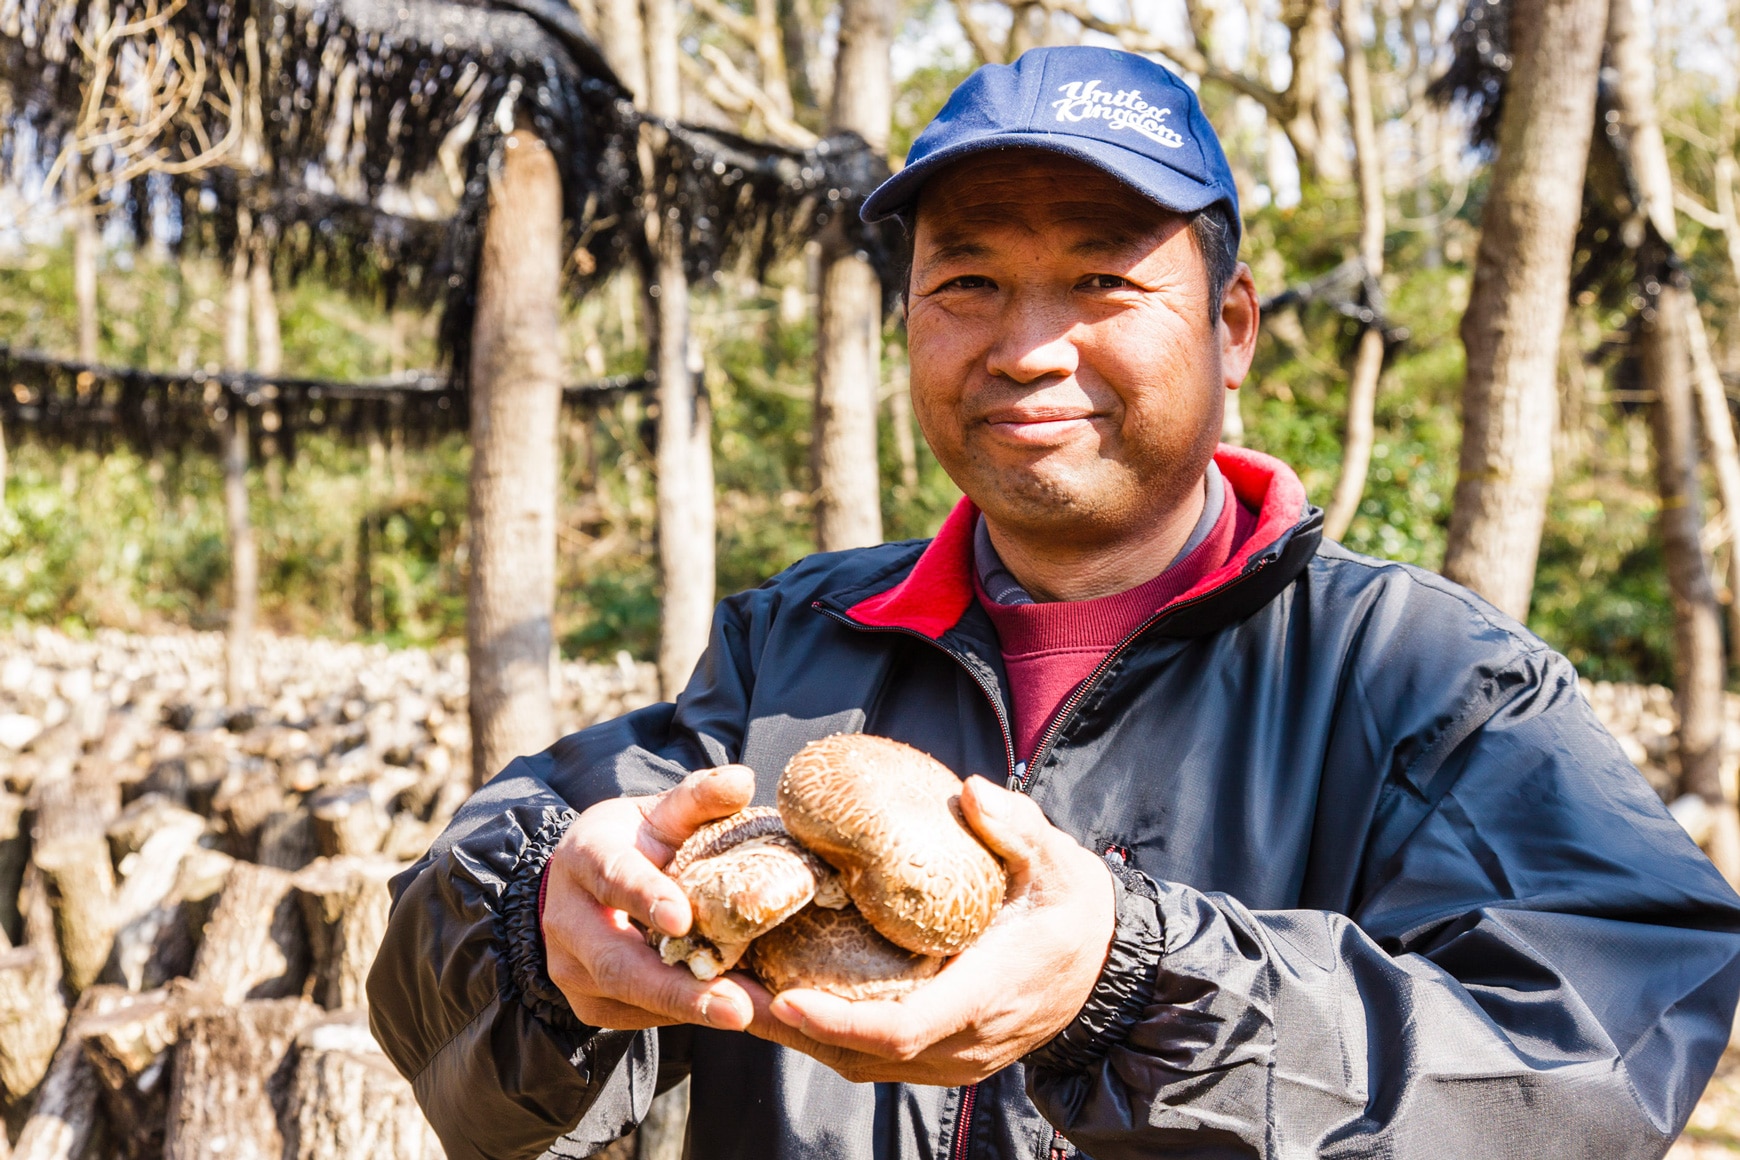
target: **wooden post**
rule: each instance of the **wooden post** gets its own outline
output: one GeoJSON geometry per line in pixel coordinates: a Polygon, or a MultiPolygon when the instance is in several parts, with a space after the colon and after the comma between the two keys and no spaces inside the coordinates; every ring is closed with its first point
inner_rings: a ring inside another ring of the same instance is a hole
{"type": "Polygon", "coordinates": [[[1468,359],[1463,391],[1463,440],[1443,573],[1475,590],[1513,617],[1526,619],[1552,478],[1551,436],[1556,424],[1558,350],[1566,311],[1573,242],[1581,213],[1583,178],[1593,123],[1607,0],[1515,0],[1511,17],[1513,66],[1507,86],[1470,299],[1460,328],[1468,359]]]}
{"type": "MultiPolygon", "coordinates": [[[[877,440],[877,402],[880,380],[882,289],[874,268],[850,238],[852,223],[840,215],[822,236],[814,439],[815,511],[817,545],[825,551],[875,544],[882,540],[877,440]]],[[[893,0],[845,0],[841,8],[831,129],[858,133],[878,152],[886,151],[891,113],[890,53],[895,17],[893,0]]]]}
{"type": "Polygon", "coordinates": [[[557,429],[561,391],[559,316],[562,245],[562,189],[557,164],[543,140],[523,128],[509,135],[491,182],[489,210],[480,257],[471,362],[470,584],[467,627],[473,782],[480,785],[515,757],[540,751],[556,739],[549,681],[556,560],[557,429]]]}
{"type": "Polygon", "coordinates": [[[283,1155],[283,1141],[269,1085],[300,1030],[321,1015],[319,1008],[298,998],[250,1001],[235,1005],[210,995],[202,1001],[190,1001],[182,1023],[171,1079],[164,1160],[275,1160],[283,1155]]]}
{"type": "Polygon", "coordinates": [[[329,1016],[305,1028],[296,1040],[296,1057],[283,1115],[285,1137],[284,1160],[349,1160],[353,1157],[390,1157],[396,1160],[441,1160],[444,1154],[409,1085],[388,1060],[357,1013],[329,1016]]]}
{"type": "MultiPolygon", "coordinates": [[[[691,357],[689,327],[690,298],[684,261],[681,222],[648,214],[647,237],[655,259],[648,291],[656,342],[654,359],[659,412],[656,457],[659,554],[664,592],[658,664],[664,696],[673,698],[685,685],[707,643],[715,594],[715,525],[710,410],[699,394],[691,357]]],[[[680,29],[674,0],[647,0],[644,5],[647,60],[647,110],[656,116],[675,120],[682,115],[678,56],[680,29]]],[[[643,170],[651,177],[651,149],[643,149],[643,170]]],[[[658,129],[649,127],[649,145],[657,145],[658,129]]]]}
{"type": "MultiPolygon", "coordinates": [[[[1644,277],[1661,281],[1652,310],[1646,310],[1637,336],[1641,376],[1657,397],[1651,409],[1660,507],[1658,522],[1674,617],[1674,689],[1682,790],[1699,794],[1712,807],[1715,821],[1710,840],[1710,857],[1731,883],[1740,881],[1740,817],[1722,779],[1724,660],[1720,609],[1701,542],[1703,519],[1693,375],[1695,341],[1690,332],[1694,324],[1703,338],[1695,300],[1681,274],[1665,262],[1644,277]]],[[[1647,254],[1657,249],[1644,237],[1643,220],[1647,219],[1670,248],[1676,239],[1672,178],[1658,113],[1649,14],[1634,0],[1612,0],[1608,29],[1608,55],[1616,76],[1616,106],[1625,131],[1626,156],[1641,199],[1626,240],[1647,254]]],[[[1725,401],[1714,418],[1732,441],[1725,401]]]]}
{"type": "MultiPolygon", "coordinates": [[[[1362,31],[1364,4],[1359,0],[1340,0],[1340,25],[1361,203],[1360,257],[1371,294],[1376,296],[1384,269],[1385,211],[1383,180],[1362,31]]],[[[1342,540],[1358,509],[1364,492],[1374,441],[1374,409],[1384,355],[1383,334],[1376,325],[1368,325],[1361,335],[1348,388],[1347,409],[1341,472],[1323,524],[1325,537],[1342,540]]],[[[1368,304],[1379,307],[1375,299],[1368,304]]]]}
{"type": "MultiPolygon", "coordinates": [[[[229,396],[222,434],[225,510],[231,560],[231,604],[226,642],[226,696],[231,707],[246,705],[254,689],[253,636],[258,594],[258,549],[251,523],[247,485],[249,453],[249,427],[244,398],[234,392],[229,396]]],[[[229,370],[245,370],[248,364],[248,334],[251,309],[249,275],[252,220],[244,209],[238,216],[241,234],[236,243],[226,295],[225,364],[229,370]]]]}

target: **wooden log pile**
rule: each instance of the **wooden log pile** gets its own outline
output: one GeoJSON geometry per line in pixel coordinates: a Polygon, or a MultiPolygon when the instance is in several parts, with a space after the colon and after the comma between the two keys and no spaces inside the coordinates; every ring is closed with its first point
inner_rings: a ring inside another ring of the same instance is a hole
{"type": "MultiPolygon", "coordinates": [[[[470,791],[464,655],[271,637],[259,641],[257,704],[225,705],[222,638],[216,634],[134,635],[104,632],[87,641],[36,628],[0,635],[0,1157],[64,1160],[113,1155],[124,1160],[333,1160],[347,1156],[433,1158],[442,1155],[410,1092],[367,1032],[364,980],[387,923],[389,878],[427,847],[470,791]]],[[[652,702],[657,685],[653,665],[562,663],[556,716],[566,732],[652,702]]]]}

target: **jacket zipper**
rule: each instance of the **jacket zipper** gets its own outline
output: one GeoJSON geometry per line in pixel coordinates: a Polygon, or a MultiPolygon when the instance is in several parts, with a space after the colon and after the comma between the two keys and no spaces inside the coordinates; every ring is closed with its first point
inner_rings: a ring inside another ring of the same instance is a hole
{"type": "Polygon", "coordinates": [[[970,1123],[976,1101],[978,1084],[974,1083],[963,1088],[960,1109],[957,1119],[955,1135],[951,1150],[951,1160],[968,1160],[970,1145],[970,1123]]]}
{"type": "Polygon", "coordinates": [[[874,626],[855,621],[848,616],[827,607],[819,601],[813,601],[811,607],[855,631],[904,635],[925,642],[951,658],[970,676],[981,689],[996,716],[1005,746],[1006,766],[1006,785],[1012,787],[1017,784],[1016,767],[1011,728],[995,688],[969,664],[965,656],[935,639],[912,629],[896,626],[874,626]]]}
{"type": "Polygon", "coordinates": [[[1019,779],[1011,782],[1011,787],[1022,793],[1029,793],[1036,773],[1071,717],[1113,665],[1132,643],[1161,621],[1212,598],[1233,590],[1267,566],[1272,557],[1259,557],[1248,570],[1219,588],[1188,601],[1172,605],[1153,614],[1116,644],[1067,698],[1030,756],[1019,779]]]}
{"type": "MultiPolygon", "coordinates": [[[[826,607],[819,600],[811,603],[815,609],[853,630],[902,634],[926,642],[950,657],[978,684],[995,713],[1004,742],[1007,767],[1005,786],[1022,793],[1029,793],[1035,772],[1069,719],[1087,695],[1131,643],[1164,618],[1231,590],[1267,566],[1273,557],[1265,556],[1228,584],[1185,603],[1176,604],[1155,613],[1118,643],[1069,697],[1018,776],[1011,729],[997,691],[959,652],[916,630],[895,626],[869,626],[826,607]]],[[[970,1127],[979,1085],[975,1083],[963,1087],[950,1160],[967,1160],[970,1147],[970,1127]]],[[[1055,1138],[1051,1156],[1059,1155],[1055,1138]]]]}
{"type": "MultiPolygon", "coordinates": [[[[977,672],[964,656],[933,638],[914,630],[895,626],[866,626],[815,601],[812,607],[855,631],[892,633],[904,635],[923,641],[947,655],[965,670],[981,689],[994,712],[1004,741],[1006,761],[1006,787],[1018,786],[1012,735],[1008,720],[995,688],[977,672]]],[[[978,1083],[963,1086],[951,1151],[951,1160],[967,1160],[970,1144],[970,1123],[976,1101],[978,1083]]]]}

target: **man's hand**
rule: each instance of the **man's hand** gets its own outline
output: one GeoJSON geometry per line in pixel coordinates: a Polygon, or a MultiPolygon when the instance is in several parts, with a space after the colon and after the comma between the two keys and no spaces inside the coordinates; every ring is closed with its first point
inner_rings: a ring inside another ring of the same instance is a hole
{"type": "Polygon", "coordinates": [[[630,918],[659,933],[678,937],[689,931],[693,916],[686,895],[662,871],[683,841],[703,824],[745,808],[754,794],[754,772],[745,766],[733,765],[695,772],[665,794],[603,801],[582,813],[565,834],[549,861],[546,899],[542,924],[549,974],[581,1021],[600,1028],[639,1029],[675,1023],[693,1023],[731,1030],[745,1030],[752,1017],[752,1000],[739,983],[728,976],[702,983],[685,968],[666,966],[630,918]]]}
{"type": "Polygon", "coordinates": [[[1108,867],[1066,834],[1052,826],[1031,799],[976,777],[967,780],[961,798],[963,816],[1008,868],[1012,883],[1004,907],[986,933],[916,991],[897,1001],[848,1001],[814,990],[789,990],[774,998],[752,982],[744,983],[757,1008],[750,1032],[810,1054],[854,1082],[890,1081],[953,1086],[982,1080],[1050,1039],[1075,1017],[1091,993],[1105,962],[1115,924],[1115,894],[1108,867]]]}

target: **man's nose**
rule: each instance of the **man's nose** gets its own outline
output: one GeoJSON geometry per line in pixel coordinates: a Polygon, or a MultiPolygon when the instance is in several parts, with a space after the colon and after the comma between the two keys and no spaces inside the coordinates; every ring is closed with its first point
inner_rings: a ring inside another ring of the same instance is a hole
{"type": "Polygon", "coordinates": [[[1016,295],[998,321],[998,329],[987,353],[986,368],[991,375],[1026,384],[1056,377],[1068,378],[1078,369],[1079,355],[1073,337],[1072,320],[1056,304],[1040,300],[1036,296],[1016,295]]]}

